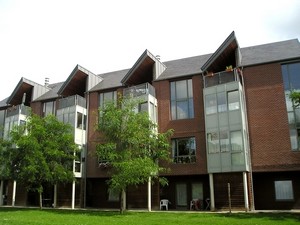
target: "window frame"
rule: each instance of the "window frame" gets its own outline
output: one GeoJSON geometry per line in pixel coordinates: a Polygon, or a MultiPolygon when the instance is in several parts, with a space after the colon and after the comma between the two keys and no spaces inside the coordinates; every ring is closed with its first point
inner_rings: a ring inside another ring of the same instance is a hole
{"type": "Polygon", "coordinates": [[[170,83],[170,95],[171,115],[171,120],[192,119],[194,118],[194,112],[193,85],[192,78],[189,79],[172,81],[170,83]],[[179,93],[179,86],[181,82],[185,82],[185,87],[183,87],[185,91],[185,93],[179,93]],[[180,114],[179,110],[180,104],[185,107],[186,112],[180,114]],[[184,95],[182,96],[177,96],[179,95],[184,95]],[[185,113],[186,115],[183,114],[185,113]]]}
{"type": "Polygon", "coordinates": [[[177,164],[186,163],[190,164],[192,163],[196,163],[197,159],[196,155],[197,147],[196,142],[196,138],[194,137],[184,137],[182,138],[174,138],[171,140],[172,148],[172,155],[173,163],[177,164]],[[180,151],[179,147],[180,141],[187,141],[186,144],[186,145],[190,145],[189,149],[188,150],[188,154],[183,155],[178,151],[180,151]],[[193,147],[191,146],[194,145],[193,147]]]}
{"type": "Polygon", "coordinates": [[[117,91],[115,90],[111,91],[108,91],[99,93],[98,98],[98,105],[99,107],[103,107],[104,106],[106,102],[111,101],[112,101],[116,102],[117,100],[117,91]],[[111,99],[105,98],[105,95],[109,94],[110,93],[112,94],[112,98],[111,99]]]}
{"type": "Polygon", "coordinates": [[[288,122],[290,129],[290,136],[291,150],[294,151],[300,151],[300,123],[299,119],[297,124],[297,113],[296,113],[299,109],[294,107],[294,103],[290,100],[289,95],[291,91],[300,91],[300,81],[295,79],[295,77],[299,78],[298,74],[300,73],[300,61],[295,61],[297,62],[286,63],[281,65],[281,68],[283,83],[285,97],[287,114],[288,116],[288,122]]]}

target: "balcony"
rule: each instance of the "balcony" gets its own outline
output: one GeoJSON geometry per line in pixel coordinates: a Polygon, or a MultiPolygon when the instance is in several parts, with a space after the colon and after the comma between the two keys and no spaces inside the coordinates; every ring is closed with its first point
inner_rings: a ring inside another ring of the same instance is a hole
{"type": "Polygon", "coordinates": [[[127,96],[134,97],[139,97],[141,96],[150,94],[151,95],[154,97],[155,97],[155,88],[151,85],[149,83],[145,83],[143,84],[142,84],[130,87],[123,90],[123,95],[129,97],[127,96]]]}
{"type": "Polygon", "coordinates": [[[237,81],[241,82],[239,81],[241,80],[239,75],[236,69],[235,69],[231,71],[225,71],[214,73],[204,76],[204,82],[205,88],[227,83],[237,81]]]}
{"type": "Polygon", "coordinates": [[[58,105],[58,109],[61,109],[73,106],[78,105],[84,108],[86,108],[86,99],[81,96],[77,95],[72,95],[74,96],[68,96],[70,97],[60,99],[58,105]]]}
{"type": "Polygon", "coordinates": [[[14,106],[7,109],[7,113],[6,117],[14,116],[17,115],[21,114],[22,115],[26,115],[26,116],[30,115],[31,108],[27,106],[23,105],[16,105],[18,106],[14,106]]]}

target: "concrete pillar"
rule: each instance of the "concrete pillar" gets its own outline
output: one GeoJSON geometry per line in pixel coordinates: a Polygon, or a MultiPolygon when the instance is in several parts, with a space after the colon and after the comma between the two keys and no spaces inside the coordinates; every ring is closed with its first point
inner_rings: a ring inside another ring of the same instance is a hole
{"type": "Polygon", "coordinates": [[[12,200],[12,205],[14,208],[15,204],[16,190],[16,182],[14,179],[13,183],[13,187],[12,200]]]}
{"type": "Polygon", "coordinates": [[[151,211],[151,177],[149,177],[148,182],[148,211],[151,211]]]}
{"type": "Polygon", "coordinates": [[[249,211],[249,205],[248,190],[248,186],[247,177],[247,173],[245,172],[243,172],[243,184],[244,192],[244,196],[245,210],[246,212],[249,211]]]}
{"type": "Polygon", "coordinates": [[[214,192],[214,188],[213,175],[211,172],[209,175],[210,194],[210,210],[213,211],[215,210],[215,205],[214,192]]]}
{"type": "Polygon", "coordinates": [[[71,208],[74,209],[75,209],[75,179],[72,184],[72,204],[71,208]]]}
{"type": "Polygon", "coordinates": [[[126,209],[126,192],[123,188],[122,193],[122,200],[123,198],[122,207],[125,211],[126,209]]]}
{"type": "Polygon", "coordinates": [[[54,188],[54,194],[53,198],[54,196],[53,203],[53,207],[56,208],[57,206],[57,186],[55,183],[54,188]]]}

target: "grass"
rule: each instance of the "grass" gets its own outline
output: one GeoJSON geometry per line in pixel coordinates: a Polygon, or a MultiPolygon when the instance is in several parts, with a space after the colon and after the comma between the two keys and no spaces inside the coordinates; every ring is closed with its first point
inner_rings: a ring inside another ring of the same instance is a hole
{"type": "Polygon", "coordinates": [[[234,213],[230,214],[226,213],[204,213],[198,212],[194,213],[180,212],[127,212],[122,215],[119,212],[105,211],[73,210],[64,210],[46,209],[42,210],[36,209],[10,208],[0,208],[0,225],[83,225],[133,225],[186,225],[184,224],[191,225],[223,225],[227,224],[234,225],[267,225],[286,224],[291,225],[296,224],[300,224],[300,213],[234,213]]]}

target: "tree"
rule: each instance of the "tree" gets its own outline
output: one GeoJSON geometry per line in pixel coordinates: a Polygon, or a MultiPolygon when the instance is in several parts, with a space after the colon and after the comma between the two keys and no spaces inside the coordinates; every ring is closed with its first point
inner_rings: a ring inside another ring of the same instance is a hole
{"type": "Polygon", "coordinates": [[[300,92],[298,91],[293,90],[289,95],[290,98],[294,104],[295,109],[296,108],[300,106],[300,92]]]}
{"type": "MultiPolygon", "coordinates": [[[[157,126],[154,122],[149,119],[149,115],[145,112],[137,113],[139,102],[131,98],[125,98],[119,97],[117,105],[112,102],[108,103],[102,108],[100,108],[98,130],[102,132],[103,138],[102,143],[97,145],[97,154],[100,161],[109,163],[111,176],[108,182],[109,189],[120,193],[125,193],[126,188],[131,185],[137,185],[146,183],[151,178],[157,178],[162,184],[166,184],[166,179],[159,177],[159,173],[166,170],[167,168],[160,166],[158,160],[169,160],[169,150],[170,148],[169,139],[173,132],[172,130],[162,133],[156,132],[157,126]]],[[[121,214],[125,209],[124,204],[124,195],[121,194],[121,201],[120,210],[121,214]]]]}
{"type": "Polygon", "coordinates": [[[26,124],[15,127],[10,133],[10,144],[5,143],[4,147],[0,148],[0,162],[2,166],[0,168],[0,174],[2,174],[2,178],[11,179],[21,183],[25,186],[27,190],[35,191],[39,193],[39,198],[40,206],[42,209],[42,202],[43,184],[47,183],[50,184],[65,183],[73,181],[74,177],[73,170],[73,163],[75,152],[78,151],[78,147],[74,142],[71,126],[58,121],[55,116],[49,115],[43,118],[36,115],[32,115],[27,118],[26,124]]]}

